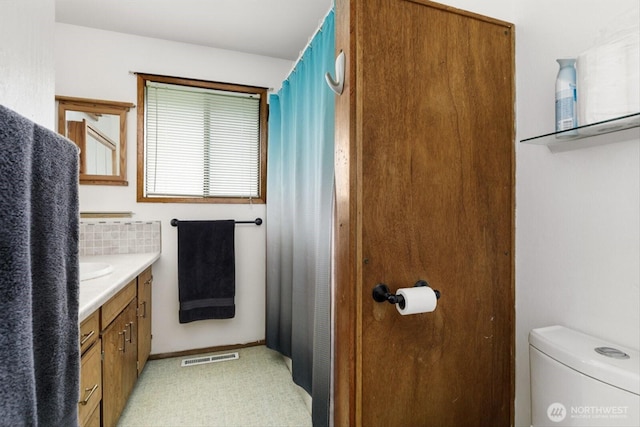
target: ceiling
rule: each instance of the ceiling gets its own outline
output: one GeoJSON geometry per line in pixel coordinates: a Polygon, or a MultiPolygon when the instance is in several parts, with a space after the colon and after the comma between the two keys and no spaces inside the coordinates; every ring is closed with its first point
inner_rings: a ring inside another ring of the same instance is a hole
{"type": "Polygon", "coordinates": [[[200,45],[290,60],[296,60],[332,5],[332,0],[108,0],[56,0],[56,22],[64,23],[118,32],[200,45]]]}

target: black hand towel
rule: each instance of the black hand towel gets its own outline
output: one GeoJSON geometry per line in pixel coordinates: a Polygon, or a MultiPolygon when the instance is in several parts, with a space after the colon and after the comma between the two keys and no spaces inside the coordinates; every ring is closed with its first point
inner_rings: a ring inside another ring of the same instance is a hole
{"type": "Polygon", "coordinates": [[[221,221],[178,221],[178,262],[179,296],[180,307],[179,314],[179,323],[186,323],[198,320],[211,319],[226,319],[235,317],[235,265],[234,242],[235,220],[223,220],[221,221]]]}

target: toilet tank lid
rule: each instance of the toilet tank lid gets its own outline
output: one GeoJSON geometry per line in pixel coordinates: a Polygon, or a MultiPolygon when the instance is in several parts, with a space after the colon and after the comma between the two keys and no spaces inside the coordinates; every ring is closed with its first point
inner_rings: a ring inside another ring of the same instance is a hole
{"type": "Polygon", "coordinates": [[[559,362],[579,372],[606,383],[628,391],[640,395],[640,353],[636,350],[622,346],[561,326],[552,326],[530,330],[529,338],[530,345],[559,362]],[[621,359],[609,357],[599,354],[594,350],[599,347],[612,347],[630,355],[628,359],[621,359]]]}

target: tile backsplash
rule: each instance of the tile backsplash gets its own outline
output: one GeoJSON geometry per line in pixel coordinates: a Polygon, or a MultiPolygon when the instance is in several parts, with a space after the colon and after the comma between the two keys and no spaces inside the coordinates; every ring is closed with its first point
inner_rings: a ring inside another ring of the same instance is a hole
{"type": "Polygon", "coordinates": [[[95,255],[129,254],[136,253],[156,252],[161,250],[161,242],[160,221],[80,221],[80,256],[95,255]]]}

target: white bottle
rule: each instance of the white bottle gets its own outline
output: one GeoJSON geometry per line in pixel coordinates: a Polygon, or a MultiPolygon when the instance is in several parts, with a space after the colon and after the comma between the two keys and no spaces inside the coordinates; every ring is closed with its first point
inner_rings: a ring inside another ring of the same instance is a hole
{"type": "Polygon", "coordinates": [[[577,135],[576,130],[566,132],[562,132],[571,129],[577,128],[577,111],[576,72],[575,65],[576,61],[573,57],[569,59],[556,59],[560,66],[556,81],[555,90],[556,126],[556,131],[562,133],[556,137],[561,137],[577,135]]]}

